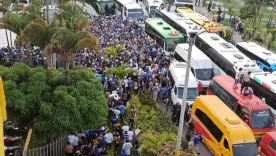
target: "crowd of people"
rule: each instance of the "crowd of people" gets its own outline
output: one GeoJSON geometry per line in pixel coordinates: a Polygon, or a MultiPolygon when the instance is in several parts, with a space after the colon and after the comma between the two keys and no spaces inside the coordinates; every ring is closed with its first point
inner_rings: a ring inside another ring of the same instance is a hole
{"type": "MultiPolygon", "coordinates": [[[[68,136],[68,143],[65,150],[68,154],[77,153],[80,155],[107,155],[106,149],[114,145],[114,155],[119,155],[123,156],[133,154],[138,156],[140,129],[134,126],[135,122],[135,117],[138,110],[134,107],[128,109],[128,102],[133,95],[136,96],[143,91],[149,91],[156,102],[160,98],[164,100],[168,98],[172,85],[169,81],[167,75],[168,75],[169,59],[163,53],[163,49],[156,43],[145,33],[144,28],[139,26],[138,23],[132,22],[128,20],[124,20],[120,17],[114,16],[90,16],[91,24],[88,30],[92,35],[100,39],[100,55],[91,49],[84,49],[75,55],[74,62],[76,66],[82,66],[89,67],[102,81],[104,91],[108,100],[108,117],[110,121],[110,125],[100,127],[96,130],[89,130],[78,133],[73,133],[68,136]],[[109,68],[115,68],[120,66],[125,63],[127,69],[135,69],[135,72],[130,73],[121,80],[115,75],[107,75],[106,72],[109,68]],[[106,56],[104,50],[108,47],[115,47],[119,45],[123,46],[115,56],[106,56]]],[[[144,23],[144,19],[139,19],[140,23],[144,23]]]]}

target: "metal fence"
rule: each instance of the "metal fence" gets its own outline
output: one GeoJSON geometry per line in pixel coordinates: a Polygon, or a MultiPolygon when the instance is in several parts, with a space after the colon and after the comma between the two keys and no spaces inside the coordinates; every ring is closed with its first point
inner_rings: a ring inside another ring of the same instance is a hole
{"type": "Polygon", "coordinates": [[[64,150],[66,143],[68,139],[67,140],[67,135],[65,135],[58,137],[58,138],[49,144],[45,146],[39,148],[33,149],[29,149],[23,152],[23,156],[63,156],[64,154],[64,150]]]}

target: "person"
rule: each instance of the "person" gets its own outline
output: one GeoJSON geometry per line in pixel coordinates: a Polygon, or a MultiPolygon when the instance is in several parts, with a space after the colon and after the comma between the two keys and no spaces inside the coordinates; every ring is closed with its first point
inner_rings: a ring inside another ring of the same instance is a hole
{"type": "Polygon", "coordinates": [[[117,119],[116,115],[115,113],[111,119],[111,122],[112,126],[117,123],[118,123],[118,117],[117,119]]]}
{"type": "Polygon", "coordinates": [[[73,143],[75,138],[74,133],[70,133],[68,136],[68,140],[72,146],[73,143]]]}
{"type": "Polygon", "coordinates": [[[200,0],[196,0],[195,5],[196,7],[197,3],[199,8],[200,6],[200,0]]]}
{"type": "Polygon", "coordinates": [[[117,119],[121,118],[120,117],[120,112],[121,114],[120,110],[116,109],[113,109],[113,112],[117,119]]]}
{"type": "Polygon", "coordinates": [[[198,136],[197,132],[195,132],[193,138],[193,144],[197,151],[197,154],[200,155],[199,148],[198,149],[199,141],[199,134],[198,136]]]}
{"type": "Polygon", "coordinates": [[[67,141],[67,144],[64,151],[65,151],[66,155],[67,156],[73,156],[73,147],[69,141],[67,141]]]}
{"type": "Polygon", "coordinates": [[[237,88],[237,85],[239,82],[241,75],[242,68],[238,68],[240,69],[236,72],[235,77],[235,81],[233,87],[233,88],[237,88]]]}
{"type": "Polygon", "coordinates": [[[139,138],[140,134],[139,132],[135,137],[134,142],[133,153],[134,151],[134,156],[138,156],[139,155],[138,150],[140,146],[139,138]]]}
{"type": "Polygon", "coordinates": [[[77,134],[74,135],[74,140],[72,144],[73,146],[74,152],[77,150],[79,139],[77,136],[77,134]]]}
{"type": "Polygon", "coordinates": [[[242,92],[243,95],[245,96],[249,96],[253,95],[253,89],[250,87],[245,87],[242,92]]]}
{"type": "Polygon", "coordinates": [[[156,103],[157,99],[158,93],[160,90],[158,86],[158,83],[155,83],[155,85],[152,89],[153,97],[153,99],[156,103]]]}
{"type": "Polygon", "coordinates": [[[118,108],[120,112],[120,119],[123,124],[123,120],[125,112],[126,107],[124,105],[120,105],[118,108]]]}
{"type": "Polygon", "coordinates": [[[251,71],[247,71],[249,72],[243,76],[242,80],[241,93],[245,87],[249,87],[250,83],[250,79],[251,71]]]}
{"type": "Polygon", "coordinates": [[[117,132],[115,132],[113,136],[115,145],[114,151],[115,155],[118,155],[120,144],[120,134],[117,132]]]}
{"type": "Polygon", "coordinates": [[[124,135],[126,131],[130,131],[128,130],[130,129],[127,123],[125,121],[124,127],[123,125],[122,130],[124,135]]]}
{"type": "Polygon", "coordinates": [[[110,132],[106,132],[108,133],[104,135],[104,138],[107,144],[107,146],[110,146],[114,139],[113,136],[114,135],[110,132]]]}
{"type": "Polygon", "coordinates": [[[212,2],[211,0],[208,5],[208,12],[210,13],[211,12],[212,2]]]}
{"type": "Polygon", "coordinates": [[[203,85],[200,80],[199,82],[198,80],[198,91],[199,95],[202,95],[203,93],[203,85]]]}
{"type": "Polygon", "coordinates": [[[130,151],[133,146],[132,145],[129,141],[130,140],[126,140],[126,142],[124,143],[122,148],[128,156],[130,156],[131,151],[130,153],[130,151]]]}
{"type": "Polygon", "coordinates": [[[123,149],[119,156],[128,156],[124,150],[123,149]]]}
{"type": "Polygon", "coordinates": [[[129,118],[129,128],[132,129],[134,125],[134,121],[135,115],[134,109],[131,109],[130,115],[129,118]]]}

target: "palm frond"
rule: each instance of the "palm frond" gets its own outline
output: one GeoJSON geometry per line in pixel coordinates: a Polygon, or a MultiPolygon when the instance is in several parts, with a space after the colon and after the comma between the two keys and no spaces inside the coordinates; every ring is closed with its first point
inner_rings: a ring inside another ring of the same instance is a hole
{"type": "Polygon", "coordinates": [[[99,52],[99,45],[98,47],[99,43],[98,45],[99,42],[97,38],[93,37],[86,37],[80,40],[76,43],[73,51],[76,52],[76,53],[82,49],[87,48],[91,48],[98,52],[99,52]]]}

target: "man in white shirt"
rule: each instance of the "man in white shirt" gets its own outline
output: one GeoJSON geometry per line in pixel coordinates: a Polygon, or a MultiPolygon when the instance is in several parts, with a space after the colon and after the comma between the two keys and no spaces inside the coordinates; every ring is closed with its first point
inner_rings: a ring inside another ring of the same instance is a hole
{"type": "Polygon", "coordinates": [[[128,131],[127,135],[128,133],[128,140],[131,142],[133,139],[134,134],[133,131],[128,131]]]}
{"type": "Polygon", "coordinates": [[[108,133],[104,135],[105,141],[108,143],[106,144],[111,144],[113,141],[113,134],[110,132],[106,132],[108,133]]]}
{"type": "Polygon", "coordinates": [[[113,109],[113,113],[115,114],[117,119],[119,119],[120,115],[120,111],[117,109],[113,109]]]}
{"type": "Polygon", "coordinates": [[[127,139],[126,141],[123,145],[123,147],[122,147],[125,152],[128,156],[130,155],[130,151],[133,146],[132,145],[127,139]]]}
{"type": "Polygon", "coordinates": [[[71,145],[73,145],[74,139],[75,137],[73,133],[70,133],[68,136],[68,141],[69,141],[71,145]]]}
{"type": "Polygon", "coordinates": [[[123,134],[125,134],[125,131],[129,131],[129,127],[126,122],[125,124],[122,128],[123,134]]]}
{"type": "Polygon", "coordinates": [[[126,76],[124,78],[125,89],[128,88],[128,80],[126,76]]]}

